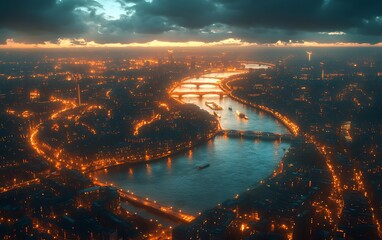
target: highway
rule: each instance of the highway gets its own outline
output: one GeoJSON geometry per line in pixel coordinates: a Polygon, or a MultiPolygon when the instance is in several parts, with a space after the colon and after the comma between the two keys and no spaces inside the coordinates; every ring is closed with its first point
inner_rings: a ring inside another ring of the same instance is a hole
{"type": "Polygon", "coordinates": [[[1,187],[0,189],[0,193],[3,193],[14,189],[19,188],[25,187],[35,183],[39,183],[40,181],[39,177],[28,181],[26,181],[19,183],[18,183],[14,185],[6,187],[1,187]]]}

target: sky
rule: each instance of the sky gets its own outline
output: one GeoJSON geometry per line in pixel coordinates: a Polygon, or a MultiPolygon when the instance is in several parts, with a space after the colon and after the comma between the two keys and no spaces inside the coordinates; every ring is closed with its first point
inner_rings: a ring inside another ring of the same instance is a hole
{"type": "Polygon", "coordinates": [[[0,47],[85,47],[162,46],[193,46],[193,47],[222,45],[245,46],[382,46],[382,0],[0,0],[0,47]]]}

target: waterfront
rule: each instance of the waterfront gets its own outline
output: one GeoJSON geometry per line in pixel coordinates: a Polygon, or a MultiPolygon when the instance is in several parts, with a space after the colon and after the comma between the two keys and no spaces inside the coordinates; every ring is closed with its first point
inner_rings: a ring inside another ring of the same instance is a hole
{"type": "MultiPolygon", "coordinates": [[[[174,156],[170,158],[144,164],[138,164],[131,166],[122,166],[95,173],[95,177],[104,182],[112,183],[119,188],[128,189],[139,196],[148,197],[168,206],[173,206],[189,213],[194,214],[214,206],[254,185],[271,174],[277,166],[289,144],[285,143],[231,139],[220,136],[205,144],[200,145],[185,153],[174,156]],[[211,165],[205,169],[199,170],[197,167],[206,163],[211,165]]],[[[207,95],[202,98],[189,96],[183,97],[181,101],[194,104],[212,113],[214,111],[205,105],[205,101],[213,101],[224,109],[217,112],[221,115],[220,122],[223,129],[250,130],[265,132],[286,133],[285,127],[268,115],[246,106],[226,96],[222,98],[212,95],[207,95]],[[249,120],[242,119],[237,116],[236,111],[243,112],[248,116],[249,120]]],[[[227,77],[235,73],[213,73],[193,79],[186,79],[186,83],[205,82],[217,83],[221,77],[227,77]]],[[[217,86],[207,85],[198,86],[190,84],[186,84],[173,91],[221,91],[217,86]]]]}

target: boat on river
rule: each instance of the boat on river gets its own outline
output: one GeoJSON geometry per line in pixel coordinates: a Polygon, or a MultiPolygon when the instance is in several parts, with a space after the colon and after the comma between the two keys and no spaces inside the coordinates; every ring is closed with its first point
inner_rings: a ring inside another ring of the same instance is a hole
{"type": "Polygon", "coordinates": [[[219,105],[216,103],[212,101],[207,101],[206,100],[205,105],[213,110],[222,110],[223,108],[219,105]]]}
{"type": "Polygon", "coordinates": [[[237,115],[241,118],[248,120],[248,116],[245,114],[238,111],[236,111],[237,115]]]}
{"type": "Polygon", "coordinates": [[[214,111],[213,113],[215,117],[220,118],[221,118],[221,115],[214,111]]]}
{"type": "Polygon", "coordinates": [[[200,170],[201,170],[206,168],[210,166],[210,164],[208,163],[203,164],[196,167],[200,170]]]}

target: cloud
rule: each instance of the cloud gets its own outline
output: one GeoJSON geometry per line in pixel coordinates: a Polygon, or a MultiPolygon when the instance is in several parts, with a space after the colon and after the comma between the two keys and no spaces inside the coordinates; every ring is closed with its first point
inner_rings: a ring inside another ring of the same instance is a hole
{"type": "Polygon", "coordinates": [[[97,43],[140,43],[149,42],[155,39],[164,42],[196,41],[205,42],[217,42],[225,39],[234,38],[241,39],[246,42],[269,43],[277,42],[280,38],[283,41],[329,42],[334,43],[338,42],[375,43],[382,42],[382,0],[175,0],[106,0],[115,2],[114,6],[120,6],[125,13],[119,17],[111,18],[98,9],[103,8],[104,0],[13,0],[0,2],[0,44],[11,38],[21,42],[42,43],[46,41],[53,42],[59,39],[88,39],[97,43]]]}
{"type": "Polygon", "coordinates": [[[47,42],[35,44],[29,44],[17,42],[12,39],[8,39],[5,45],[0,45],[0,49],[3,48],[9,49],[10,48],[18,49],[31,48],[43,48],[47,49],[62,48],[149,48],[162,47],[181,48],[188,47],[186,48],[195,47],[199,48],[208,47],[292,47],[296,48],[301,47],[360,47],[382,47],[382,42],[375,44],[363,43],[343,42],[323,43],[311,41],[279,41],[272,43],[264,43],[262,44],[247,42],[240,39],[232,38],[219,41],[208,42],[196,41],[191,41],[173,42],[153,40],[154,41],[140,43],[136,42],[130,43],[105,43],[101,44],[94,41],[87,41],[84,39],[60,39],[56,42],[47,42]]]}
{"type": "MultiPolygon", "coordinates": [[[[300,35],[312,34],[316,36],[320,33],[347,33],[347,40],[358,42],[368,38],[362,36],[374,36],[373,42],[381,42],[382,20],[382,1],[378,0],[269,0],[192,0],[174,0],[133,1],[126,0],[125,3],[135,4],[129,8],[135,10],[134,19],[139,19],[143,29],[149,29],[144,33],[166,33],[171,29],[184,28],[191,30],[198,29],[211,37],[211,32],[205,31],[217,25],[221,25],[232,29],[224,33],[227,38],[229,33],[236,37],[257,41],[295,38],[300,35]],[[161,18],[168,28],[155,28],[155,32],[145,26],[144,20],[153,16],[161,18]],[[273,37],[268,33],[277,33],[273,37]]],[[[334,41],[333,36],[338,36],[343,34],[327,34],[327,41],[334,41]]]]}
{"type": "MultiPolygon", "coordinates": [[[[277,29],[304,31],[317,31],[326,32],[343,31],[355,28],[360,28],[364,26],[366,21],[371,21],[382,15],[382,1],[376,0],[331,0],[327,1],[323,0],[270,0],[266,1],[260,0],[242,0],[238,1],[226,0],[214,0],[221,4],[220,10],[221,14],[217,20],[229,25],[245,27],[263,27],[277,29]]],[[[374,26],[381,29],[382,25],[374,26]]]]}
{"type": "Polygon", "coordinates": [[[134,7],[138,16],[143,16],[143,18],[148,15],[153,16],[161,16],[166,18],[170,22],[178,26],[194,29],[201,28],[214,23],[215,17],[216,7],[213,1],[207,0],[175,0],[155,0],[151,2],[142,1],[136,4],[134,7]]]}
{"type": "Polygon", "coordinates": [[[346,33],[341,31],[336,31],[338,32],[319,32],[319,34],[328,35],[346,35],[346,33]]]}
{"type": "Polygon", "coordinates": [[[98,7],[103,7],[95,1],[91,0],[64,0],[60,1],[52,0],[13,0],[11,1],[0,1],[0,27],[2,28],[34,34],[43,33],[80,33],[86,31],[86,26],[82,18],[80,8],[91,9],[98,7]]]}
{"type": "Polygon", "coordinates": [[[153,40],[153,41],[142,43],[137,43],[137,42],[125,44],[117,43],[106,43],[102,44],[91,41],[87,41],[84,39],[60,39],[56,42],[47,42],[35,44],[29,44],[17,42],[12,39],[8,39],[5,45],[1,46],[0,44],[0,48],[83,48],[87,47],[94,48],[102,48],[107,47],[111,48],[132,47],[211,47],[215,46],[236,47],[242,47],[255,46],[258,44],[254,43],[245,42],[239,39],[230,38],[219,41],[211,42],[194,41],[180,42],[173,42],[153,40]]]}

